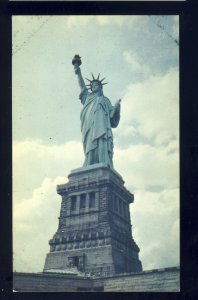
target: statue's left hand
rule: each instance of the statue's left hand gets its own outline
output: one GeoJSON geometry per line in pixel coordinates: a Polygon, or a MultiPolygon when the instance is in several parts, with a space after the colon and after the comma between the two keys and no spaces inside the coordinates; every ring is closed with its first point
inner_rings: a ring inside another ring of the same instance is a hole
{"type": "Polygon", "coordinates": [[[115,104],[115,108],[116,108],[120,105],[121,101],[121,99],[119,99],[115,104]]]}

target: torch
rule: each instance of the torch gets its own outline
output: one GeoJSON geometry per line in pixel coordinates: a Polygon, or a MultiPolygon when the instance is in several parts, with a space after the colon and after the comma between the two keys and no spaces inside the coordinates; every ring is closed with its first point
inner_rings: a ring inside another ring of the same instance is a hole
{"type": "Polygon", "coordinates": [[[72,64],[74,65],[74,69],[76,69],[82,64],[81,59],[81,58],[77,53],[72,60],[72,64]]]}

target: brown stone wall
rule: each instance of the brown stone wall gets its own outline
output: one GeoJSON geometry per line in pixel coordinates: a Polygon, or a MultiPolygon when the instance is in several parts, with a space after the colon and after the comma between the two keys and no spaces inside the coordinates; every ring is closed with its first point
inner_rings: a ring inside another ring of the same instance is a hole
{"type": "Polygon", "coordinates": [[[178,266],[173,268],[169,268],[140,272],[141,273],[124,274],[103,278],[88,278],[68,275],[54,274],[43,274],[21,273],[14,273],[13,278],[13,285],[14,289],[20,292],[26,291],[39,292],[50,292],[91,291],[118,292],[179,292],[180,288],[180,274],[178,266]]]}
{"type": "Polygon", "coordinates": [[[156,270],[146,271],[139,273],[127,274],[119,275],[107,278],[99,279],[94,280],[94,286],[103,285],[104,287],[104,291],[107,292],[115,291],[120,292],[154,292],[152,291],[161,292],[179,292],[180,288],[180,277],[179,268],[175,267],[176,268],[168,268],[156,270]]]}
{"type": "Polygon", "coordinates": [[[22,292],[72,292],[84,289],[85,290],[91,290],[93,287],[93,283],[91,280],[87,279],[79,278],[76,276],[65,275],[55,274],[50,274],[18,273],[14,273],[13,280],[13,287],[15,291],[22,292]]]}

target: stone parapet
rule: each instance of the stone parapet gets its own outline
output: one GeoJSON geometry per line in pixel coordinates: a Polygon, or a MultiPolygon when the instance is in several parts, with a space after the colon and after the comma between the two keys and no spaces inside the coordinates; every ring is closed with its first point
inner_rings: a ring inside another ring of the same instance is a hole
{"type": "Polygon", "coordinates": [[[13,290],[20,292],[71,292],[90,291],[119,292],[180,292],[180,267],[173,267],[171,268],[159,269],[127,274],[122,274],[100,278],[94,277],[89,277],[84,276],[41,273],[13,273],[13,290]]]}
{"type": "Polygon", "coordinates": [[[118,292],[176,292],[180,291],[180,267],[173,267],[171,268],[157,269],[146,271],[134,273],[125,274],[121,274],[104,278],[99,278],[94,280],[94,286],[104,286],[104,291],[107,292],[117,291],[118,292]]]}

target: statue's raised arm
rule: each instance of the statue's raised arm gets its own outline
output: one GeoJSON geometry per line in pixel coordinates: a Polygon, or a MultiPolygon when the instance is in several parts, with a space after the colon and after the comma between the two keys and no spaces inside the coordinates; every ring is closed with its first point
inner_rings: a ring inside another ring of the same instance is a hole
{"type": "Polygon", "coordinates": [[[78,77],[78,82],[81,89],[82,90],[84,90],[86,88],[84,80],[82,76],[80,66],[82,62],[81,61],[81,57],[79,55],[75,55],[72,61],[73,66],[74,64],[74,69],[75,73],[78,77]]]}

